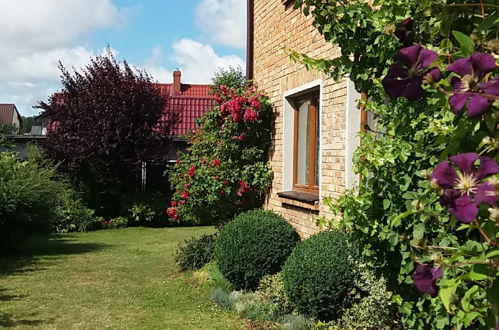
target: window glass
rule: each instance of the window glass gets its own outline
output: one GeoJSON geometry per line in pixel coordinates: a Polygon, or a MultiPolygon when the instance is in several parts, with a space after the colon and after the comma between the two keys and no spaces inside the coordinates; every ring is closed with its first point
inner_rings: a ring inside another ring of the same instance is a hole
{"type": "Polygon", "coordinates": [[[315,186],[319,186],[319,167],[320,161],[319,163],[320,145],[320,127],[319,108],[318,101],[316,98],[315,103],[315,109],[316,113],[315,118],[315,180],[314,184],[315,186]]]}
{"type": "Polygon", "coordinates": [[[298,114],[298,137],[297,141],[298,145],[297,150],[297,176],[296,183],[302,185],[309,185],[309,166],[310,152],[309,148],[310,142],[309,126],[310,108],[310,100],[306,100],[299,103],[298,114]]]}

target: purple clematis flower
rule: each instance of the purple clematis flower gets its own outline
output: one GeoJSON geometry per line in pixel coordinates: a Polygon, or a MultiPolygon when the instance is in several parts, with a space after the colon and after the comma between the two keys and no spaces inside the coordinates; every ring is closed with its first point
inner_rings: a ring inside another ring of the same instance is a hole
{"type": "Polygon", "coordinates": [[[499,172],[499,166],[496,161],[491,158],[479,155],[475,153],[466,153],[450,157],[450,161],[444,161],[439,163],[434,170],[431,176],[432,182],[442,188],[443,192],[440,198],[441,204],[454,216],[461,222],[466,223],[470,223],[477,217],[479,210],[479,204],[484,203],[491,205],[495,204],[496,200],[496,194],[494,185],[482,180],[488,177],[499,172]],[[475,162],[479,159],[479,166],[475,169],[475,162]]]}
{"type": "Polygon", "coordinates": [[[443,266],[438,267],[436,268],[431,265],[427,264],[418,264],[414,273],[412,277],[415,285],[420,292],[429,294],[433,297],[436,297],[438,292],[438,287],[436,284],[436,280],[443,277],[443,266]]]}
{"type": "Polygon", "coordinates": [[[414,36],[415,35],[413,29],[413,22],[411,18],[407,18],[401,22],[395,31],[394,34],[404,46],[409,46],[413,44],[414,36]]]}
{"type": "Polygon", "coordinates": [[[424,48],[420,45],[414,45],[412,46],[403,48],[396,54],[395,58],[400,61],[403,65],[395,64],[390,67],[388,72],[382,81],[383,86],[388,95],[393,99],[400,97],[404,97],[412,101],[420,98],[423,94],[423,90],[421,86],[424,80],[437,82],[441,77],[440,69],[436,68],[428,69],[438,56],[438,54],[428,49],[424,48]]]}
{"type": "Polygon", "coordinates": [[[451,84],[454,90],[453,94],[449,99],[449,103],[453,112],[458,115],[464,108],[468,109],[467,114],[468,118],[474,118],[482,115],[488,110],[494,99],[483,94],[499,96],[499,77],[493,78],[486,82],[481,82],[487,73],[494,71],[496,68],[496,63],[494,58],[491,54],[475,53],[469,57],[457,60],[446,69],[450,72],[454,72],[461,77],[451,77],[451,84]]]}

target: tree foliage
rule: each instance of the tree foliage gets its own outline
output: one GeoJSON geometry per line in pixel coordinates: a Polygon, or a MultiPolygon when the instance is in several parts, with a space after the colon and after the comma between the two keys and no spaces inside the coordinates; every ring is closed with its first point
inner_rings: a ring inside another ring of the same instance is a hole
{"type": "Polygon", "coordinates": [[[6,135],[11,134],[14,132],[14,127],[11,126],[6,124],[0,123],[0,148],[5,148],[7,149],[12,147],[13,145],[6,137],[6,135]]]}
{"type": "MultiPolygon", "coordinates": [[[[499,25],[499,9],[495,0],[472,1],[462,0],[375,0],[372,5],[362,0],[323,1],[319,0],[297,0],[296,5],[312,16],[315,25],[325,38],[340,47],[341,56],[334,59],[316,59],[291,51],[291,56],[308,66],[322,70],[337,78],[348,74],[358,90],[367,93],[366,109],[377,117],[377,132],[368,132],[362,135],[362,144],[355,156],[356,169],[362,178],[359,188],[347,193],[337,201],[329,201],[332,210],[341,217],[340,221],[319,220],[321,225],[353,231],[353,235],[364,242],[364,253],[372,267],[384,272],[389,279],[405,326],[412,329],[439,328],[495,327],[498,316],[497,244],[498,236],[496,205],[467,201],[466,207],[480,206],[471,222],[465,223],[471,214],[462,215],[454,206],[458,196],[450,198],[458,190],[439,186],[435,167],[447,166],[459,159],[451,156],[466,153],[467,157],[477,152],[498,161],[497,128],[497,94],[483,98],[484,88],[497,83],[497,67],[485,70],[474,68],[475,72],[466,77],[452,63],[474,63],[473,54],[485,54],[497,62],[499,47],[497,36],[499,25]],[[414,43],[424,46],[418,49],[436,60],[431,63],[404,61],[403,54],[414,43]],[[478,115],[471,110],[469,100],[465,100],[463,106],[455,103],[457,96],[460,100],[472,95],[481,97],[478,115]],[[426,294],[422,294],[414,287],[423,280],[427,281],[426,294]],[[477,85],[461,85],[471,76],[477,85]],[[431,72],[432,68],[439,69],[442,79],[431,72]],[[473,75],[479,71],[486,72],[477,79],[473,75]]],[[[479,180],[491,185],[498,179],[491,176],[479,180]]],[[[488,162],[487,158],[480,158],[475,164],[488,162]]],[[[472,197],[479,189],[464,194],[472,197]]],[[[473,169],[468,175],[476,175],[473,169]]]]}
{"type": "Polygon", "coordinates": [[[148,162],[160,165],[165,163],[170,145],[169,135],[171,127],[175,124],[176,112],[172,109],[166,109],[166,96],[161,94],[145,71],[133,70],[126,62],[118,63],[109,51],[106,55],[93,58],[87,66],[72,73],[60,63],[62,90],[52,95],[47,102],[40,102],[39,106],[51,120],[46,142],[44,146],[47,157],[60,164],[60,169],[68,173],[75,179],[90,182],[95,189],[90,189],[98,192],[94,199],[103,198],[111,193],[119,196],[121,190],[136,187],[139,183],[141,163],[148,162]],[[111,186],[114,192],[107,191],[111,186]]]}

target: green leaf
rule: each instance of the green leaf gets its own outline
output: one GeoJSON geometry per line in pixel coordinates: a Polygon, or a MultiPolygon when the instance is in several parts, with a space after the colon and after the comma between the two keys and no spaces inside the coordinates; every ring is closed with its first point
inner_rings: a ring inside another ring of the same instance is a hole
{"type": "Polygon", "coordinates": [[[425,225],[424,223],[420,223],[414,226],[413,235],[414,239],[418,239],[416,240],[423,238],[425,231],[425,225]]]}
{"type": "Polygon", "coordinates": [[[476,312],[470,312],[466,313],[463,319],[464,326],[467,327],[471,325],[474,320],[482,315],[481,313],[474,311],[476,312]]]}
{"type": "Polygon", "coordinates": [[[459,31],[452,31],[453,35],[460,45],[461,50],[465,56],[471,55],[475,47],[475,43],[474,43],[473,39],[459,31]]]}
{"type": "Polygon", "coordinates": [[[485,259],[490,259],[494,257],[499,256],[499,250],[495,250],[493,251],[492,251],[488,253],[485,255],[485,259]]]}
{"type": "Polygon", "coordinates": [[[488,17],[484,19],[480,25],[477,28],[478,31],[482,31],[490,29],[491,27],[498,26],[499,24],[499,13],[495,13],[497,14],[488,17]]]}
{"type": "Polygon", "coordinates": [[[469,289],[464,295],[461,301],[462,308],[467,312],[472,310],[475,307],[471,304],[471,300],[475,297],[478,292],[479,288],[477,285],[475,285],[469,289]]]}
{"type": "Polygon", "coordinates": [[[391,203],[390,200],[386,199],[384,199],[383,202],[383,207],[385,210],[389,208],[391,203]]]}
{"type": "Polygon", "coordinates": [[[466,230],[464,229],[469,229],[471,226],[468,224],[462,224],[455,230],[457,231],[466,230]]]}
{"type": "Polygon", "coordinates": [[[440,281],[439,288],[440,286],[439,295],[439,296],[447,311],[451,313],[451,305],[455,300],[455,293],[457,288],[460,283],[461,282],[457,279],[451,279],[447,280],[444,280],[440,281]]]}
{"type": "Polygon", "coordinates": [[[409,210],[396,216],[390,220],[390,226],[393,227],[397,227],[401,224],[401,220],[406,217],[414,213],[414,211],[413,210],[409,210]]]}

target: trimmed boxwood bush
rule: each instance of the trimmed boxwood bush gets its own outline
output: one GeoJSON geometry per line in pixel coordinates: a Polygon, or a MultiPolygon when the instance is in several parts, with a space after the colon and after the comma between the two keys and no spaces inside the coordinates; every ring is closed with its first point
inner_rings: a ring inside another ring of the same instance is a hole
{"type": "Polygon", "coordinates": [[[222,228],[215,244],[214,256],[222,273],[237,289],[256,289],[263,276],[279,272],[286,259],[299,241],[299,237],[293,227],[280,216],[270,211],[254,210],[239,215],[232,221],[222,228]]]}
{"type": "Polygon", "coordinates": [[[341,311],[345,296],[353,287],[357,272],[353,262],[358,255],[357,248],[350,243],[348,235],[339,231],[330,231],[317,234],[298,244],[287,260],[283,269],[284,288],[289,299],[300,313],[318,319],[327,321],[335,319],[341,311]]]}

